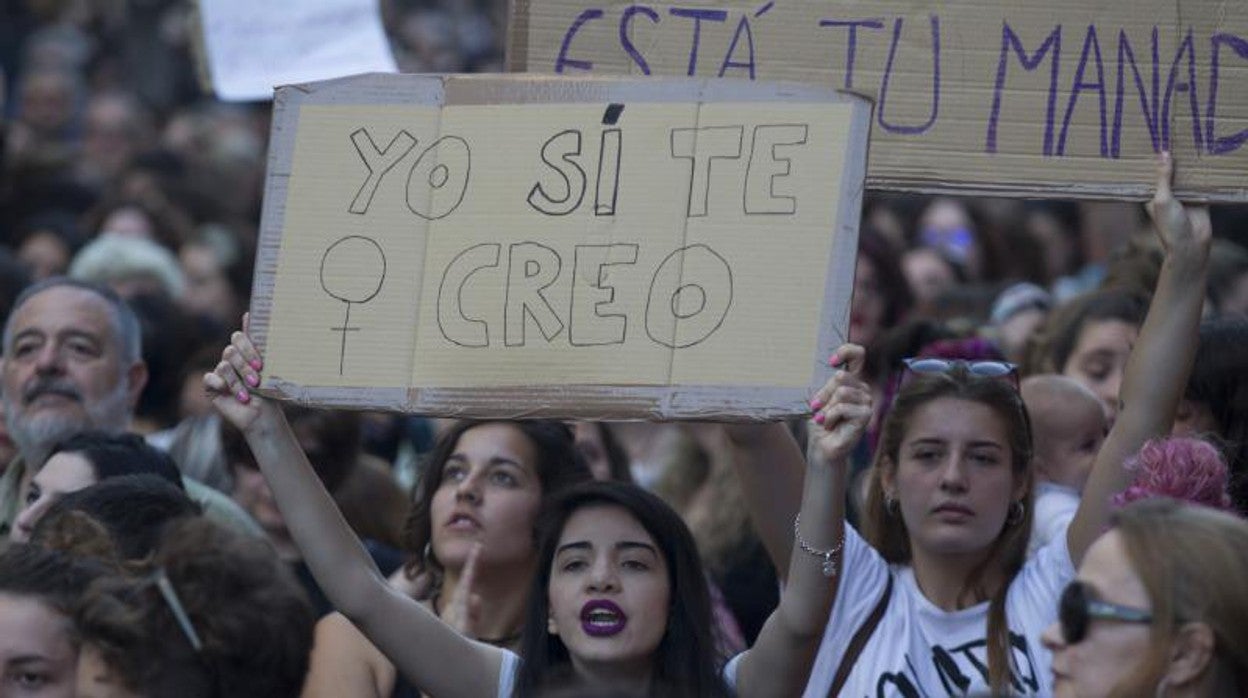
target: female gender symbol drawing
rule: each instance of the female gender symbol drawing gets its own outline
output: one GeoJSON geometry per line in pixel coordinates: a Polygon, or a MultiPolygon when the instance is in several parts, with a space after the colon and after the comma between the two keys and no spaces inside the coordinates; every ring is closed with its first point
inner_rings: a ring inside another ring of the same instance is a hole
{"type": "Polygon", "coordinates": [[[341,238],[332,244],[325,252],[321,262],[320,275],[321,286],[328,295],[346,304],[346,313],[342,327],[330,327],[331,332],[341,332],[340,365],[340,376],[344,371],[347,333],[361,328],[350,326],[351,305],[370,302],[379,292],[385,278],[386,262],[384,254],[378,243],[367,237],[354,235],[341,238]]]}

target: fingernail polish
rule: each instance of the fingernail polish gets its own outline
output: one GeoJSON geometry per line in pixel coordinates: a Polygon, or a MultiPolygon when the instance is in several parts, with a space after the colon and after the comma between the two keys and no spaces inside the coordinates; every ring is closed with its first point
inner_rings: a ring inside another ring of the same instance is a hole
{"type": "Polygon", "coordinates": [[[258,360],[252,360],[249,362],[251,367],[255,370],[258,371],[262,370],[263,366],[262,361],[258,360]]]}
{"type": "Polygon", "coordinates": [[[813,410],[819,410],[825,405],[821,400],[815,399],[810,402],[810,408],[813,410]]]}
{"type": "Polygon", "coordinates": [[[835,367],[841,364],[841,359],[838,355],[834,354],[829,358],[828,362],[828,366],[835,367]]]}
{"type": "Polygon", "coordinates": [[[253,374],[248,374],[245,379],[250,386],[255,387],[259,385],[259,381],[258,377],[253,374]]]}
{"type": "Polygon", "coordinates": [[[250,400],[250,397],[247,391],[243,390],[239,390],[236,396],[237,400],[241,403],[247,404],[250,400]]]}
{"type": "Polygon", "coordinates": [[[814,415],[814,421],[818,424],[823,424],[825,420],[825,415],[821,412],[814,415]]]}

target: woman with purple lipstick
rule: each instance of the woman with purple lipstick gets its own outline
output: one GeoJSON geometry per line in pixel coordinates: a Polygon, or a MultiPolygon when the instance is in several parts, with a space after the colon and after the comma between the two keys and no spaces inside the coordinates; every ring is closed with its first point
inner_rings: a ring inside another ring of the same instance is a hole
{"type": "MultiPolygon", "coordinates": [[[[247,387],[257,385],[263,360],[245,332],[237,332],[215,371],[204,376],[216,410],[242,431],[311,570],[333,604],[424,694],[440,696],[531,696],[564,688],[583,694],[615,693],[674,696],[795,695],[805,684],[831,605],[839,558],[843,497],[827,497],[848,466],[848,454],[862,435],[871,412],[871,392],[861,378],[863,351],[857,346],[842,347],[833,361],[843,366],[824,388],[819,433],[812,441],[811,460],[805,471],[800,513],[793,522],[795,542],[780,603],[762,630],[755,645],[722,668],[711,638],[710,600],[694,539],[677,514],[655,497],[629,484],[593,483],[572,487],[556,499],[539,525],[537,566],[521,648],[524,658],[497,646],[465,637],[441,621],[429,608],[389,586],[340,515],[275,404],[250,393],[247,387]]],[[[446,526],[456,529],[473,523],[452,511],[446,526]]]]}

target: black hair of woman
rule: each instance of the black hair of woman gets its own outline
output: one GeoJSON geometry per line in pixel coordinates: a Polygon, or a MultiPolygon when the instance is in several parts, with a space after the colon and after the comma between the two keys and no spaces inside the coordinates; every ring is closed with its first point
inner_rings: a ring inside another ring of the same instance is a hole
{"type": "Polygon", "coordinates": [[[1248,343],[1248,318],[1222,318],[1202,323],[1200,330],[1196,359],[1184,396],[1185,403],[1180,410],[1207,410],[1215,431],[1210,435],[1221,447],[1231,474],[1230,486],[1233,503],[1239,512],[1248,512],[1248,356],[1243,352],[1248,343]]]}
{"type": "Polygon", "coordinates": [[[160,477],[179,489],[184,490],[180,472],[173,460],[167,453],[148,444],[141,435],[130,433],[112,434],[96,431],[88,431],[73,435],[55,445],[48,458],[59,453],[78,454],[90,463],[98,481],[126,475],[151,474],[160,477]]]}
{"type": "Polygon", "coordinates": [[[710,595],[695,541],[680,516],[656,496],[636,486],[612,481],[582,483],[563,491],[545,506],[537,527],[539,539],[537,574],[534,579],[519,653],[524,657],[517,687],[519,697],[536,695],[571,672],[569,653],[559,637],[549,632],[548,619],[551,611],[547,594],[556,552],[563,529],[574,513],[586,507],[611,506],[623,508],[643,526],[656,542],[666,562],[672,594],[667,628],[655,653],[657,659],[653,674],[654,687],[669,687],[672,696],[729,696],[719,672],[720,659],[716,655],[712,632],[710,595]]]}

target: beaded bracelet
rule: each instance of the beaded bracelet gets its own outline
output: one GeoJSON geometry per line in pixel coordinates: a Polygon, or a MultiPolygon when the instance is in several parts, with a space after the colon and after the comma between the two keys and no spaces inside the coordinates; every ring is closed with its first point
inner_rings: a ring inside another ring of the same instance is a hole
{"type": "Polygon", "coordinates": [[[836,576],[838,570],[836,557],[841,551],[844,543],[838,544],[829,550],[818,550],[805,541],[800,532],[800,511],[795,518],[794,527],[794,536],[799,547],[804,553],[820,559],[822,563],[821,567],[823,575],[830,578],[836,576]]]}

